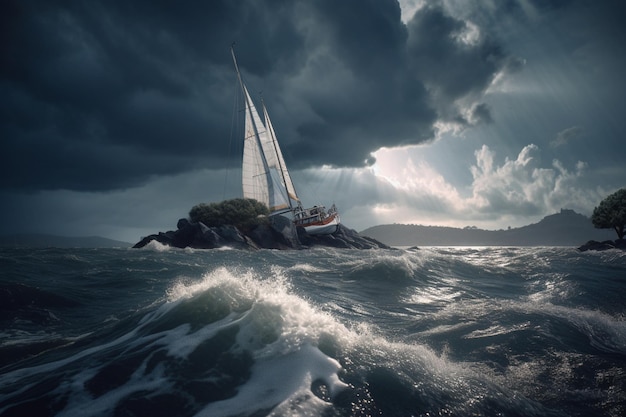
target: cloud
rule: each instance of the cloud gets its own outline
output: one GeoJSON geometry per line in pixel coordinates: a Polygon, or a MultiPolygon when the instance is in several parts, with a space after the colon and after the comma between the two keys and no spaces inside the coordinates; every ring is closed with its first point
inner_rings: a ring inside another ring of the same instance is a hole
{"type": "Polygon", "coordinates": [[[485,29],[447,14],[437,1],[420,8],[405,25],[397,2],[372,0],[318,1],[212,1],[192,6],[148,1],[51,2],[47,1],[8,2],[1,23],[0,92],[4,98],[0,108],[0,153],[13,157],[0,166],[1,189],[37,191],[42,189],[107,190],[137,186],[158,175],[172,175],[204,167],[219,169],[234,163],[230,141],[235,78],[228,47],[235,40],[239,62],[252,91],[262,91],[292,169],[316,166],[359,167],[378,149],[433,141],[438,121],[469,124],[492,120],[487,107],[478,100],[495,76],[507,66],[508,55],[496,40],[487,36],[485,29]]]}
{"type": "Polygon", "coordinates": [[[377,223],[414,223],[458,226],[477,224],[487,228],[493,228],[506,223],[520,225],[536,221],[545,215],[557,212],[562,208],[569,208],[588,215],[596,204],[604,197],[605,190],[580,186],[587,172],[587,163],[579,161],[570,168],[557,159],[546,164],[541,161],[541,149],[532,143],[523,147],[514,158],[506,158],[500,163],[496,154],[486,144],[474,152],[475,162],[468,167],[472,180],[466,188],[455,186],[442,174],[425,161],[413,161],[414,156],[399,157],[392,152],[378,153],[379,159],[373,170],[374,175],[362,183],[360,193],[370,199],[370,216],[377,219],[377,223]],[[384,194],[368,193],[368,189],[385,189],[384,194]],[[402,166],[403,170],[393,170],[394,163],[402,166]]]}
{"type": "Polygon", "coordinates": [[[532,144],[524,147],[513,161],[507,158],[500,167],[494,161],[495,155],[485,146],[475,152],[476,164],[471,167],[473,179],[472,186],[472,196],[468,201],[468,205],[480,213],[491,215],[505,214],[526,217],[554,212],[562,208],[571,208],[587,214],[602,196],[597,190],[580,188],[580,180],[584,175],[588,164],[579,160],[572,169],[567,169],[561,161],[554,159],[550,167],[541,166],[540,149],[532,144]]]}
{"type": "Polygon", "coordinates": [[[572,127],[568,128],[559,132],[554,140],[550,142],[550,146],[554,148],[562,146],[567,144],[573,140],[575,140],[581,137],[584,131],[581,127],[577,126],[572,127]]]}
{"type": "Polygon", "coordinates": [[[441,7],[428,5],[419,9],[408,24],[409,36],[407,48],[411,67],[417,72],[430,92],[433,104],[438,111],[439,121],[466,124],[470,123],[463,115],[465,111],[476,105],[475,100],[480,97],[493,81],[496,75],[507,67],[510,58],[499,43],[486,32],[479,32],[476,26],[463,20],[452,17],[441,7]],[[466,41],[463,35],[469,31],[474,33],[471,43],[466,41]]]}
{"type": "Polygon", "coordinates": [[[493,123],[493,118],[491,114],[491,111],[488,105],[484,103],[480,103],[474,105],[471,110],[468,119],[472,125],[485,124],[493,123]]]}
{"type": "Polygon", "coordinates": [[[486,146],[475,152],[476,162],[470,169],[473,179],[471,204],[480,211],[491,212],[513,212],[523,215],[533,215],[541,212],[539,207],[541,194],[547,184],[553,183],[553,171],[538,168],[536,157],[539,148],[532,144],[523,148],[515,160],[506,159],[503,165],[499,167],[495,165],[493,152],[486,146]]]}

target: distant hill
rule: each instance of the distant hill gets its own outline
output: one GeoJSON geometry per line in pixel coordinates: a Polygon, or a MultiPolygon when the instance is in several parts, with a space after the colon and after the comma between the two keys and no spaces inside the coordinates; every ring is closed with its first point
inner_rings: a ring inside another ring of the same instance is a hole
{"type": "Polygon", "coordinates": [[[0,236],[0,246],[25,247],[46,247],[69,248],[96,248],[131,247],[131,243],[95,236],[83,237],[71,237],[41,234],[13,234],[15,235],[0,236]]]}
{"type": "Polygon", "coordinates": [[[560,213],[547,216],[537,223],[521,227],[495,231],[472,228],[458,228],[434,226],[411,225],[397,224],[375,226],[364,230],[360,233],[392,246],[542,246],[579,246],[590,240],[602,241],[607,240],[614,240],[616,236],[614,230],[602,229],[595,229],[589,218],[572,210],[562,209],[560,213]]]}

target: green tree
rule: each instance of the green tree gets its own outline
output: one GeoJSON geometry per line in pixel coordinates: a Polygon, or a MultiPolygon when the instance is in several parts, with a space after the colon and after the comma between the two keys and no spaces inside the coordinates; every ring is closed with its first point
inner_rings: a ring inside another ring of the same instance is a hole
{"type": "Polygon", "coordinates": [[[595,207],[592,216],[592,222],[595,227],[600,229],[613,228],[616,232],[619,239],[623,239],[626,222],[626,189],[621,189],[610,195],[600,202],[599,206],[595,207]]]}
{"type": "Polygon", "coordinates": [[[233,225],[241,229],[248,229],[253,226],[266,222],[269,209],[262,203],[253,199],[247,199],[239,198],[237,199],[226,200],[219,203],[202,203],[192,207],[189,213],[189,217],[192,222],[201,222],[209,227],[218,227],[224,225],[233,225]]]}

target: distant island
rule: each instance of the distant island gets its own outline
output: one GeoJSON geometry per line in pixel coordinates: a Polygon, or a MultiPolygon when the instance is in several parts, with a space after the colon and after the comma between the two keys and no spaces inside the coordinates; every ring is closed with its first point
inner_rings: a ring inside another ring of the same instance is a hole
{"type": "Polygon", "coordinates": [[[382,225],[371,227],[360,232],[362,235],[371,237],[392,246],[579,246],[585,242],[592,240],[603,242],[614,239],[614,231],[606,229],[596,229],[589,218],[572,210],[563,209],[558,213],[547,216],[537,223],[517,228],[512,228],[505,230],[485,230],[474,227],[456,228],[451,227],[395,224],[382,225]]]}
{"type": "Polygon", "coordinates": [[[0,236],[0,247],[44,247],[67,248],[127,248],[133,245],[130,243],[97,236],[75,237],[62,236],[47,234],[14,234],[12,235],[0,236]]]}

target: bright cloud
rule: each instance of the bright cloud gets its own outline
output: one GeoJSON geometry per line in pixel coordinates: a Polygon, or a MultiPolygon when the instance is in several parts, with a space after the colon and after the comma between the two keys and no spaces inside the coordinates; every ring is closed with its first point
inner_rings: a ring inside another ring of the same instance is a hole
{"type": "MultiPolygon", "coordinates": [[[[501,211],[521,210],[522,214],[535,214],[537,210],[538,199],[542,196],[537,191],[537,181],[546,185],[553,183],[553,170],[543,170],[537,166],[536,155],[539,148],[535,145],[531,144],[524,147],[515,160],[506,159],[502,166],[496,166],[494,160],[494,153],[485,145],[479,150],[475,152],[476,164],[470,168],[474,180],[472,184],[473,196],[468,202],[477,210],[490,212],[501,211]]],[[[538,187],[543,190],[543,186],[538,187]]]]}
{"type": "Polygon", "coordinates": [[[412,18],[416,11],[422,8],[426,4],[425,0],[399,0],[399,4],[401,8],[401,20],[406,23],[412,18]]]}
{"type": "Polygon", "coordinates": [[[488,228],[502,228],[515,219],[516,225],[526,224],[563,208],[570,208],[588,215],[602,195],[601,191],[582,188],[578,185],[588,165],[580,160],[572,167],[567,167],[557,159],[546,165],[542,164],[540,148],[532,143],[521,149],[515,158],[506,158],[499,164],[496,155],[486,144],[474,152],[475,161],[468,169],[472,177],[471,185],[466,189],[459,188],[451,183],[426,161],[418,159],[407,152],[384,150],[376,154],[377,162],[372,171],[374,178],[369,178],[370,184],[378,188],[384,183],[387,188],[386,195],[390,199],[370,205],[371,216],[381,223],[414,223],[459,226],[475,224],[488,228]]]}
{"type": "Polygon", "coordinates": [[[531,144],[524,147],[515,160],[506,159],[500,167],[494,164],[494,154],[485,146],[475,153],[477,163],[470,168],[474,179],[472,186],[472,197],[468,202],[470,207],[477,211],[492,215],[500,213],[527,216],[544,214],[556,211],[562,208],[571,208],[588,213],[602,196],[594,190],[582,189],[579,184],[587,166],[586,162],[578,161],[572,169],[568,169],[561,161],[554,159],[550,167],[540,167],[540,149],[535,145],[531,144]]]}

